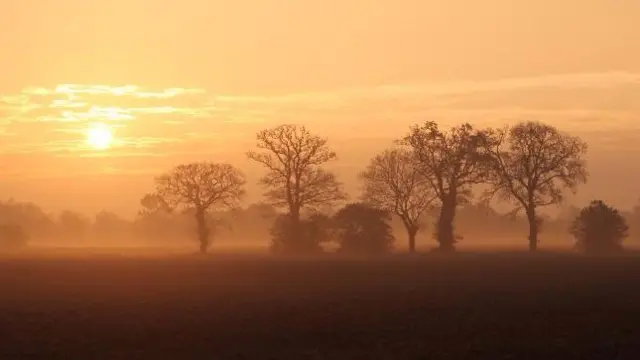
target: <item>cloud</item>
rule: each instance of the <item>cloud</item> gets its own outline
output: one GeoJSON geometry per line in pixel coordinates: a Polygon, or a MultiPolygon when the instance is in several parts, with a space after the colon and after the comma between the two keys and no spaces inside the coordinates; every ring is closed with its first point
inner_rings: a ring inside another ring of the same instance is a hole
{"type": "Polygon", "coordinates": [[[34,87],[24,89],[21,93],[0,95],[0,135],[3,139],[2,151],[6,153],[47,153],[62,157],[107,155],[87,148],[84,136],[89,122],[102,122],[116,130],[115,142],[108,154],[113,157],[140,154],[180,154],[252,146],[255,132],[265,127],[285,123],[303,124],[335,141],[357,138],[393,138],[402,135],[409,125],[426,120],[436,120],[445,126],[467,121],[483,126],[498,126],[510,122],[535,119],[551,123],[568,131],[574,131],[607,145],[616,134],[626,132],[629,147],[640,146],[633,135],[640,132],[640,99],[636,95],[640,89],[640,74],[620,72],[554,75],[481,81],[394,85],[319,92],[306,92],[269,96],[237,96],[184,88],[148,89],[132,85],[119,86],[64,84],[52,88],[34,87]],[[596,129],[602,136],[594,136],[596,129]]]}

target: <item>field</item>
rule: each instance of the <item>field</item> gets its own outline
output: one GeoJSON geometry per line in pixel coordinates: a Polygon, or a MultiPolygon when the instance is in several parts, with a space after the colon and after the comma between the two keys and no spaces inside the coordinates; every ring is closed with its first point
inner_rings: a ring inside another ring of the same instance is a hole
{"type": "Polygon", "coordinates": [[[93,253],[89,254],[56,252],[51,254],[0,256],[0,358],[125,359],[397,359],[640,359],[640,255],[628,255],[606,259],[565,254],[465,253],[448,256],[431,254],[370,259],[329,256],[315,259],[276,258],[254,254],[194,255],[93,253]]]}

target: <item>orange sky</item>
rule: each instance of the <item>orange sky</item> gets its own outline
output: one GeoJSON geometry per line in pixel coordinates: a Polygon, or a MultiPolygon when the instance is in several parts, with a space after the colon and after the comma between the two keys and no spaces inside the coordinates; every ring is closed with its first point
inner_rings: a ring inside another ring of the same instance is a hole
{"type": "Polygon", "coordinates": [[[139,195],[150,189],[152,176],[178,162],[199,159],[234,162],[249,174],[249,200],[258,200],[261,192],[254,185],[260,170],[247,163],[242,153],[253,144],[256,130],[285,122],[302,123],[331,139],[341,159],[333,165],[350,189],[356,191],[355,176],[370,156],[404,133],[409,125],[424,120],[438,120],[445,125],[467,120],[482,126],[531,119],[546,121],[591,141],[591,180],[575,201],[582,202],[597,196],[625,208],[633,205],[640,192],[637,186],[640,170],[627,162],[640,156],[640,2],[629,0],[487,0],[483,1],[453,0],[245,0],[227,1],[205,0],[122,0],[100,1],[72,0],[9,0],[0,5],[0,42],[5,50],[0,58],[0,146],[2,173],[0,196],[36,201],[52,212],[64,207],[92,212],[103,208],[128,214],[135,212],[139,195]],[[115,129],[113,149],[100,152],[85,146],[85,132],[89,122],[102,121],[115,129]]]}

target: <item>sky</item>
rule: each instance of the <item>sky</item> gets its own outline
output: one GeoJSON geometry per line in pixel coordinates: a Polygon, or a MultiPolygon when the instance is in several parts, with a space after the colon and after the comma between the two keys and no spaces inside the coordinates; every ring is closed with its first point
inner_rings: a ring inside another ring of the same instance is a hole
{"type": "Polygon", "coordinates": [[[355,197],[359,188],[355,178],[370,157],[407,132],[410,125],[434,119],[445,127],[467,121],[479,126],[500,126],[524,120],[541,120],[588,141],[590,180],[571,201],[581,205],[594,197],[630,209],[640,196],[640,167],[633,165],[640,152],[640,2],[634,0],[340,0],[181,0],[20,0],[0,3],[0,43],[4,49],[0,64],[0,197],[36,202],[52,213],[64,208],[91,213],[104,209],[132,216],[138,208],[138,199],[152,188],[154,177],[179,163],[197,160],[232,162],[248,175],[248,201],[259,201],[262,190],[255,185],[262,171],[243,156],[254,145],[256,131],[284,123],[298,123],[329,139],[339,156],[331,166],[355,197]],[[100,150],[86,144],[87,128],[102,122],[114,132],[111,148],[100,150]]]}

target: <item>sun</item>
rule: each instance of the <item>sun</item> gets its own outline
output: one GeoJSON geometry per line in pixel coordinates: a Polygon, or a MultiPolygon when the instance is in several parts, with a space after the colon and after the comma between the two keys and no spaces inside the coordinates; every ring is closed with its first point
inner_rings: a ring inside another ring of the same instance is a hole
{"type": "Polygon", "coordinates": [[[103,123],[95,123],[89,125],[87,132],[87,141],[88,145],[95,149],[102,150],[106,149],[110,147],[113,141],[113,135],[111,129],[103,123]]]}

